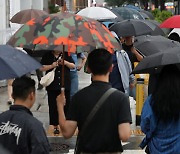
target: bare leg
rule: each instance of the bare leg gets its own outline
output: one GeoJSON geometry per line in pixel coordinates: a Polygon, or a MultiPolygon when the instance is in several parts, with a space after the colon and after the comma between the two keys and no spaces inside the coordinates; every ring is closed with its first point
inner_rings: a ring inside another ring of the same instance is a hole
{"type": "Polygon", "coordinates": [[[12,91],[12,84],[14,80],[15,79],[9,79],[8,81],[7,79],[8,85],[7,89],[8,91],[8,102],[6,103],[10,104],[13,104],[12,91]]]}

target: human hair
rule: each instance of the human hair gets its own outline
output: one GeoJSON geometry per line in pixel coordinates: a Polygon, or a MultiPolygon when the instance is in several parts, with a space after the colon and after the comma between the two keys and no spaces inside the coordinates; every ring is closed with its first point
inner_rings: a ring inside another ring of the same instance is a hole
{"type": "Polygon", "coordinates": [[[15,100],[18,99],[26,100],[28,96],[31,92],[35,92],[35,81],[32,79],[28,77],[24,76],[23,77],[17,78],[13,81],[12,88],[12,95],[15,100]]]}
{"type": "Polygon", "coordinates": [[[177,67],[176,65],[168,65],[164,67],[160,73],[159,78],[158,78],[156,87],[152,95],[153,106],[153,110],[158,118],[159,119],[163,120],[165,122],[171,119],[175,119],[176,121],[179,117],[180,111],[180,71],[177,67]]]}
{"type": "Polygon", "coordinates": [[[89,69],[90,69],[93,75],[104,75],[108,73],[110,66],[111,68],[112,62],[112,54],[106,50],[102,48],[98,49],[96,49],[91,52],[88,56],[88,61],[87,59],[89,69]]]}

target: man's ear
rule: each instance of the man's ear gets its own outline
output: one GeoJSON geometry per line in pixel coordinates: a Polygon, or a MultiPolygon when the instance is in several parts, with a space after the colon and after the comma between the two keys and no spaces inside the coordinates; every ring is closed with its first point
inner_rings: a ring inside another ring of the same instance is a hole
{"type": "Polygon", "coordinates": [[[109,72],[112,72],[113,70],[114,65],[112,64],[109,69],[109,72]]]}
{"type": "Polygon", "coordinates": [[[30,100],[33,100],[35,97],[35,92],[32,91],[28,96],[30,100]]]}

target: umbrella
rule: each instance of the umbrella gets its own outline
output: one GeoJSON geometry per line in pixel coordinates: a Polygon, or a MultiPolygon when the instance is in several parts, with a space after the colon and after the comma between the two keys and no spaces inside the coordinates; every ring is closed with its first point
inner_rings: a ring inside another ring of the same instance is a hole
{"type": "Polygon", "coordinates": [[[175,41],[173,41],[162,36],[155,36],[147,35],[145,36],[139,36],[135,38],[135,40],[134,44],[135,48],[139,50],[144,56],[149,56],[158,52],[162,52],[167,49],[176,47],[180,47],[180,43],[175,41]]]}
{"type": "Polygon", "coordinates": [[[158,26],[160,25],[157,21],[153,20],[144,20],[144,22],[150,26],[153,30],[150,34],[151,35],[155,35],[153,36],[160,35],[165,36],[165,34],[163,30],[158,26]]]}
{"type": "Polygon", "coordinates": [[[108,28],[110,27],[115,23],[123,21],[124,19],[117,17],[119,18],[111,19],[106,19],[96,20],[103,24],[108,28]]]}
{"type": "Polygon", "coordinates": [[[48,13],[42,10],[32,9],[26,9],[28,10],[23,10],[17,13],[12,17],[10,21],[13,23],[24,24],[28,21],[32,19],[33,18],[48,14],[48,13]]]}
{"type": "Polygon", "coordinates": [[[140,19],[144,20],[143,16],[136,10],[124,7],[115,7],[117,8],[112,8],[113,13],[114,12],[117,12],[122,18],[126,20],[127,19],[140,19]]]}
{"type": "Polygon", "coordinates": [[[180,47],[175,48],[167,49],[166,51],[157,53],[150,56],[144,58],[136,67],[133,71],[132,73],[136,74],[147,73],[152,73],[158,70],[161,70],[162,67],[166,65],[175,64],[180,64],[180,47]]]}
{"type": "Polygon", "coordinates": [[[116,32],[116,34],[120,37],[134,36],[145,35],[143,34],[148,34],[153,31],[146,23],[141,20],[131,19],[127,20],[125,20],[121,22],[116,23],[110,27],[110,30],[116,32]]]}
{"type": "Polygon", "coordinates": [[[129,4],[125,6],[123,7],[125,7],[139,11],[141,9],[139,7],[129,4]]]}
{"type": "MultiPolygon", "coordinates": [[[[69,13],[61,13],[60,15],[56,14],[49,16],[43,16],[36,19],[33,19],[29,21],[16,32],[10,39],[7,43],[13,46],[19,46],[25,48],[37,50],[55,50],[62,51],[75,52],[90,51],[95,48],[104,48],[111,52],[117,49],[121,49],[119,44],[111,33],[107,28],[97,21],[92,19],[69,13]]],[[[62,87],[64,85],[64,81],[62,81],[62,87]]],[[[62,75],[62,80],[64,80],[64,78],[62,75]]]]}
{"type": "Polygon", "coordinates": [[[173,16],[169,18],[162,23],[160,25],[161,28],[180,28],[180,15],[177,15],[173,16]]]}
{"type": "Polygon", "coordinates": [[[117,18],[117,15],[115,14],[110,10],[106,8],[100,7],[88,7],[86,8],[81,10],[76,14],[83,16],[91,18],[98,20],[105,19],[113,19],[117,18]]]}
{"type": "Polygon", "coordinates": [[[0,69],[1,71],[0,76],[0,80],[6,79],[10,79],[18,77],[20,77],[25,74],[37,69],[41,67],[42,67],[42,65],[28,55],[17,49],[10,47],[12,46],[6,45],[0,45],[0,69]]]}
{"type": "Polygon", "coordinates": [[[146,20],[150,20],[149,16],[143,12],[140,12],[139,10],[139,12],[144,19],[146,20]]]}
{"type": "Polygon", "coordinates": [[[154,20],[154,17],[151,12],[141,9],[138,11],[141,12],[145,14],[149,17],[150,20],[154,20]]]}
{"type": "Polygon", "coordinates": [[[90,51],[95,48],[104,48],[111,52],[115,49],[119,49],[120,48],[119,44],[111,33],[107,28],[97,21],[92,19],[69,13],[61,13],[60,15],[42,16],[36,19],[33,19],[29,21],[18,30],[10,39],[7,44],[14,46],[19,46],[25,48],[37,50],[57,50],[62,51],[75,52],[90,51]]]}

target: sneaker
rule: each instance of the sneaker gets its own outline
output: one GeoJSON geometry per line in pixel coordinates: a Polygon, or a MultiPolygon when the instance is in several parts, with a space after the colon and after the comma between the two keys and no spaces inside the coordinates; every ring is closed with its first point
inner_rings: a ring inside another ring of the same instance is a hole
{"type": "Polygon", "coordinates": [[[8,100],[7,103],[9,105],[13,105],[13,102],[10,100],[8,100]]]}
{"type": "Polygon", "coordinates": [[[38,90],[42,90],[43,89],[43,85],[39,84],[38,85],[37,91],[38,90]]]}
{"type": "Polygon", "coordinates": [[[58,128],[54,128],[54,135],[59,135],[60,133],[59,129],[58,128]]]}

